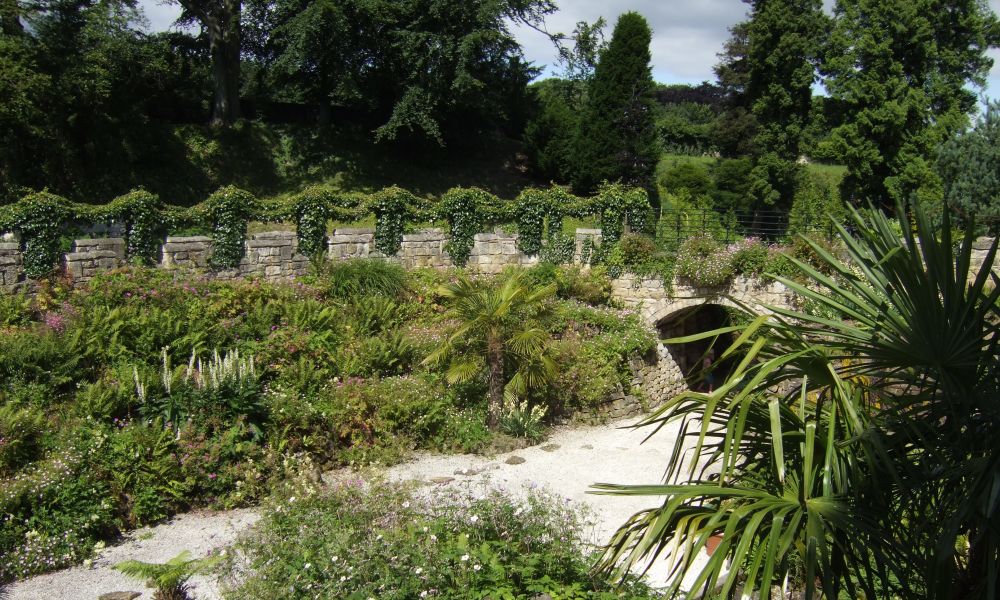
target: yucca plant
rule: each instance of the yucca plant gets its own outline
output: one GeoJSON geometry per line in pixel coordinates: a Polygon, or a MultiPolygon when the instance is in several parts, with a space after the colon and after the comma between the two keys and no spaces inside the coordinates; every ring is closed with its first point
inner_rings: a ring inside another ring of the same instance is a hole
{"type": "Polygon", "coordinates": [[[665,483],[641,486],[598,484],[600,493],[662,496],[662,506],[635,515],[616,533],[599,566],[620,573],[658,559],[667,560],[673,574],[671,595],[718,589],[728,598],[740,587],[744,598],[755,592],[771,598],[773,587],[797,581],[810,599],[821,589],[824,597],[911,598],[998,598],[998,565],[1000,559],[1000,367],[996,278],[990,271],[997,250],[993,244],[980,271],[971,275],[972,230],[955,249],[947,222],[940,235],[916,206],[912,212],[916,231],[895,232],[887,218],[878,211],[851,211],[852,234],[836,225],[847,250],[844,261],[809,241],[830,276],[807,264],[793,260],[810,283],[778,278],[814,306],[809,312],[770,307],[774,315],[755,318],[747,327],[732,327],[672,341],[678,343],[736,333],[738,338],[719,358],[744,357],[724,383],[711,393],[682,392],[640,424],[658,429],[679,421],[680,431],[665,483]],[[722,535],[722,543],[703,569],[695,566],[694,558],[714,535],[722,535]],[[685,576],[696,579],[691,591],[680,589],[685,576]],[[730,565],[736,575],[722,581],[730,565]]]}
{"type": "Polygon", "coordinates": [[[468,381],[478,376],[485,370],[488,387],[487,426],[492,430],[498,429],[506,395],[508,399],[521,396],[530,389],[540,386],[554,377],[557,368],[548,351],[549,336],[536,320],[547,307],[546,302],[555,292],[555,284],[534,287],[523,272],[517,270],[494,281],[474,280],[461,276],[456,283],[443,287],[440,292],[448,306],[446,317],[455,320],[458,324],[442,344],[423,361],[427,365],[447,364],[446,378],[451,383],[468,381]]]}
{"type": "Polygon", "coordinates": [[[192,557],[191,552],[186,550],[164,563],[150,563],[133,560],[124,561],[116,564],[115,569],[132,578],[144,581],[150,582],[151,587],[155,587],[154,600],[186,600],[190,598],[188,594],[187,582],[192,576],[209,571],[220,561],[220,556],[213,556],[197,559],[192,557]]]}

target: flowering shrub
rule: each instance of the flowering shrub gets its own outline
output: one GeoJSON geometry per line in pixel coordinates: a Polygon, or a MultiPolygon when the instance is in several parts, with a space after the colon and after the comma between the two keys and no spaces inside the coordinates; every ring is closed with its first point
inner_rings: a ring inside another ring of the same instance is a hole
{"type": "Polygon", "coordinates": [[[229,567],[236,585],[226,593],[229,598],[377,598],[384,600],[423,598],[525,598],[540,595],[581,599],[654,598],[646,587],[628,580],[618,589],[589,571],[590,564],[580,533],[584,516],[567,501],[536,490],[520,501],[503,492],[491,491],[477,495],[450,490],[419,497],[397,487],[350,480],[327,494],[287,496],[274,502],[252,534],[240,543],[229,567]]]}
{"type": "Polygon", "coordinates": [[[710,237],[699,236],[690,238],[682,243],[678,251],[677,262],[677,275],[697,286],[713,287],[722,285],[728,282],[734,274],[732,254],[725,246],[710,237]]]}

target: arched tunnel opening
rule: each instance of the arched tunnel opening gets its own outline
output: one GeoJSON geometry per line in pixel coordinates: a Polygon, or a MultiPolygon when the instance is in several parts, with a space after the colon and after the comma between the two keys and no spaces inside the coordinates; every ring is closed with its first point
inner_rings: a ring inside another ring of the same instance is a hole
{"type": "MultiPolygon", "coordinates": [[[[678,366],[689,388],[695,391],[709,391],[725,381],[743,356],[733,355],[721,361],[721,357],[736,339],[733,333],[725,333],[716,337],[686,343],[664,344],[671,357],[678,366]]],[[[675,311],[659,322],[657,327],[661,340],[685,337],[726,327],[732,324],[730,313],[724,306],[713,304],[703,304],[675,311]]]]}

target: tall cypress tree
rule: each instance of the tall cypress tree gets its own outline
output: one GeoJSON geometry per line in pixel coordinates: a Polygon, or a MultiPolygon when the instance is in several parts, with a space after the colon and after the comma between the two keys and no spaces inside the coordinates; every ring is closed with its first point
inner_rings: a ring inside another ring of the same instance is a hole
{"type": "Polygon", "coordinates": [[[751,193],[756,203],[786,209],[790,206],[798,181],[797,161],[805,129],[809,122],[812,103],[812,85],[815,80],[822,43],[828,29],[828,19],[823,15],[821,0],[745,0],[753,6],[747,29],[747,58],[748,71],[745,91],[757,127],[752,149],[753,169],[751,176],[751,193]]]}
{"type": "Polygon", "coordinates": [[[650,188],[659,152],[653,112],[654,105],[650,50],[651,30],[645,18],[633,11],[620,16],[607,49],[602,53],[588,90],[587,100],[575,141],[573,186],[580,193],[590,192],[605,179],[650,188]]]}

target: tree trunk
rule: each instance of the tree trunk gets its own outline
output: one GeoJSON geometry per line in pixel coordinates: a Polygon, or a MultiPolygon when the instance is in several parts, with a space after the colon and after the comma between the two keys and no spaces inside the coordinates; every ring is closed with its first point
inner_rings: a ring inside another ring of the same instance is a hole
{"type": "Polygon", "coordinates": [[[489,430],[494,431],[498,429],[503,405],[504,380],[503,375],[503,354],[501,340],[489,339],[487,343],[487,359],[489,372],[488,377],[488,401],[487,426],[489,430]]]}
{"type": "Polygon", "coordinates": [[[215,89],[211,122],[213,126],[227,126],[236,122],[240,117],[239,89],[240,77],[240,22],[241,4],[239,0],[223,0],[214,4],[214,10],[205,11],[201,19],[209,38],[213,77],[215,89]]]}

